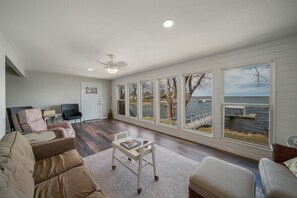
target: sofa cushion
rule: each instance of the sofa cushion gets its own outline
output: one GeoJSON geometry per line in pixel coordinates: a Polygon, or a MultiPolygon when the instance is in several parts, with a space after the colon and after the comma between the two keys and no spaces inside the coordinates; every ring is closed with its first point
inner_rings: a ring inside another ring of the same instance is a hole
{"type": "Polygon", "coordinates": [[[107,198],[108,197],[104,192],[99,189],[97,190],[86,197],[87,198],[107,198]]]}
{"type": "Polygon", "coordinates": [[[42,182],[36,185],[35,186],[35,193],[34,197],[43,198],[51,198],[62,197],[66,198],[81,197],[86,197],[91,194],[98,190],[99,190],[96,184],[87,169],[83,166],[79,166],[59,175],[48,180],[42,182]]]}
{"type": "Polygon", "coordinates": [[[274,162],[268,159],[264,158],[262,158],[259,163],[259,169],[261,177],[263,190],[266,197],[270,198],[275,197],[282,197],[291,198],[296,197],[297,181],[297,179],[294,174],[291,173],[289,169],[285,166],[274,162]]]}
{"type": "Polygon", "coordinates": [[[39,183],[46,180],[56,176],[69,170],[75,167],[83,165],[83,161],[77,150],[73,149],[60,154],[49,158],[43,159],[45,160],[36,161],[35,165],[34,178],[35,184],[39,183]]]}
{"type": "Polygon", "coordinates": [[[32,149],[28,142],[21,136],[19,132],[13,132],[8,134],[3,137],[0,143],[0,191],[1,197],[33,197],[34,191],[34,182],[33,177],[34,165],[35,161],[32,149]]]}
{"type": "Polygon", "coordinates": [[[32,175],[34,171],[35,159],[34,154],[31,146],[25,138],[18,132],[11,132],[3,137],[0,143],[0,160],[1,166],[9,156],[13,156],[11,160],[15,160],[15,164],[16,163],[27,169],[32,175]]]}

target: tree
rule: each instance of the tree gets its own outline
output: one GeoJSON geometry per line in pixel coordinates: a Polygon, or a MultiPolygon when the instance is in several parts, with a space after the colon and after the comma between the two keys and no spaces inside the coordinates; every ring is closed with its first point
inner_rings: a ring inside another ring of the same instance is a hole
{"type": "Polygon", "coordinates": [[[142,82],[142,86],[143,96],[145,99],[152,99],[153,97],[153,81],[144,81],[146,82],[142,82]]]}
{"type": "Polygon", "coordinates": [[[176,112],[177,91],[177,85],[176,78],[167,78],[169,79],[164,79],[160,80],[160,98],[165,99],[167,103],[167,117],[171,122],[176,112]]]}
{"type": "Polygon", "coordinates": [[[137,98],[137,84],[129,84],[129,98],[132,102],[136,102],[137,98]]]}
{"type": "Polygon", "coordinates": [[[262,85],[262,84],[269,81],[269,75],[268,77],[266,70],[267,72],[270,68],[270,64],[263,64],[261,65],[256,65],[249,67],[248,68],[249,71],[253,73],[254,73],[254,74],[256,78],[257,83],[257,87],[263,86],[262,85]]]}
{"type": "MultiPolygon", "coordinates": [[[[164,79],[160,80],[160,98],[162,99],[166,99],[167,105],[167,118],[172,121],[176,112],[177,86],[176,78],[167,78],[169,79],[164,79]]],[[[187,106],[188,103],[192,97],[193,93],[198,90],[201,89],[207,89],[211,84],[211,79],[212,79],[209,73],[200,73],[202,74],[197,74],[189,75],[185,76],[185,105],[187,106]]],[[[267,76],[266,72],[269,67],[270,69],[270,64],[264,64],[266,65],[261,64],[263,65],[256,65],[248,67],[246,69],[250,71],[252,75],[255,75],[257,83],[257,86],[260,86],[265,82],[269,81],[269,76],[267,76]]]]}

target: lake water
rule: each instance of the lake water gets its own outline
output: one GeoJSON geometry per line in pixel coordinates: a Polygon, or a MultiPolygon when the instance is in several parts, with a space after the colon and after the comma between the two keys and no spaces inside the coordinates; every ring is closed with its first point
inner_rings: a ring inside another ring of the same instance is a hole
{"type": "MultiPolygon", "coordinates": [[[[241,106],[242,103],[246,104],[245,106],[247,115],[249,113],[257,114],[255,119],[238,118],[230,119],[226,117],[225,122],[225,128],[236,131],[242,132],[263,133],[267,133],[269,129],[269,107],[257,107],[247,104],[269,104],[269,96],[245,97],[237,97],[232,96],[228,97],[225,97],[225,103],[240,103],[237,105],[241,106]]],[[[210,99],[210,97],[193,97],[189,102],[186,107],[186,115],[192,114],[196,115],[199,113],[206,113],[211,112],[212,106],[212,102],[198,102],[204,99],[210,99]]],[[[143,116],[149,116],[149,117],[153,116],[153,109],[152,105],[143,105],[143,116]]],[[[161,119],[167,119],[167,109],[165,105],[161,105],[160,115],[161,113],[161,119]]],[[[130,107],[131,110],[136,112],[136,106],[132,105],[130,107]]]]}

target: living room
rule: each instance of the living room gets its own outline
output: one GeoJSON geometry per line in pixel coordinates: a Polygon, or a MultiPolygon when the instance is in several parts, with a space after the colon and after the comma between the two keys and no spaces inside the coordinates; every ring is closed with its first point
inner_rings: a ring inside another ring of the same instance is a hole
{"type": "MultiPolygon", "coordinates": [[[[220,150],[221,155],[236,161],[245,161],[241,165],[248,164],[250,159],[256,166],[261,158],[272,158],[271,144],[287,145],[288,137],[296,136],[297,111],[296,106],[297,64],[297,3],[293,1],[256,1],[208,2],[191,0],[184,2],[175,1],[157,2],[132,1],[126,2],[81,2],[36,2],[32,1],[26,2],[8,1],[0,3],[0,88],[1,98],[0,133],[2,137],[11,130],[6,111],[7,107],[30,106],[36,108],[53,110],[61,114],[60,104],[77,103],[83,115],[82,126],[71,121],[78,140],[77,147],[83,157],[102,152],[111,148],[111,141],[115,134],[128,130],[130,135],[142,137],[153,137],[158,149],[160,145],[186,157],[197,152],[215,153],[220,150]],[[98,86],[100,98],[98,103],[100,110],[95,120],[87,118],[87,98],[83,90],[90,85],[98,86]],[[101,134],[102,146],[95,145],[100,142],[87,135],[101,134]],[[175,146],[163,144],[171,141],[179,142],[175,146]],[[194,147],[188,148],[186,145],[197,145],[198,152],[194,147]],[[117,73],[109,73],[108,69],[115,69],[117,73]],[[117,62],[120,66],[109,66],[117,62]],[[106,119],[113,116],[113,120],[106,119]]],[[[257,187],[261,186],[259,171],[256,170],[257,187]]],[[[146,197],[144,188],[141,196],[146,197]]],[[[158,152],[156,152],[158,173],[158,152]]],[[[255,166],[251,164],[250,171],[255,166]]],[[[190,173],[185,178],[189,180],[190,173]]],[[[116,171],[122,166],[118,165],[116,171]]],[[[173,196],[161,194],[166,197],[173,196]]]]}

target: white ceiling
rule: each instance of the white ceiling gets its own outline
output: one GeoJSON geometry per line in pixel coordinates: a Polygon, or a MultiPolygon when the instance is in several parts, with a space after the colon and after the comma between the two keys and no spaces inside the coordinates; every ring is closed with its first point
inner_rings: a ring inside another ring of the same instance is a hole
{"type": "Polygon", "coordinates": [[[297,0],[291,0],[146,0],[28,0],[24,1],[16,0],[0,0],[0,29],[7,40],[16,53],[24,69],[60,73],[64,73],[108,79],[112,79],[174,64],[221,52],[230,50],[286,36],[297,34],[297,0]],[[98,65],[97,60],[108,61],[107,53],[116,53],[118,60],[126,61],[129,65],[115,74],[108,74],[103,68],[90,72],[86,69],[98,65]],[[173,19],[176,23],[171,29],[162,28],[162,22],[168,18],[173,19]]]}

